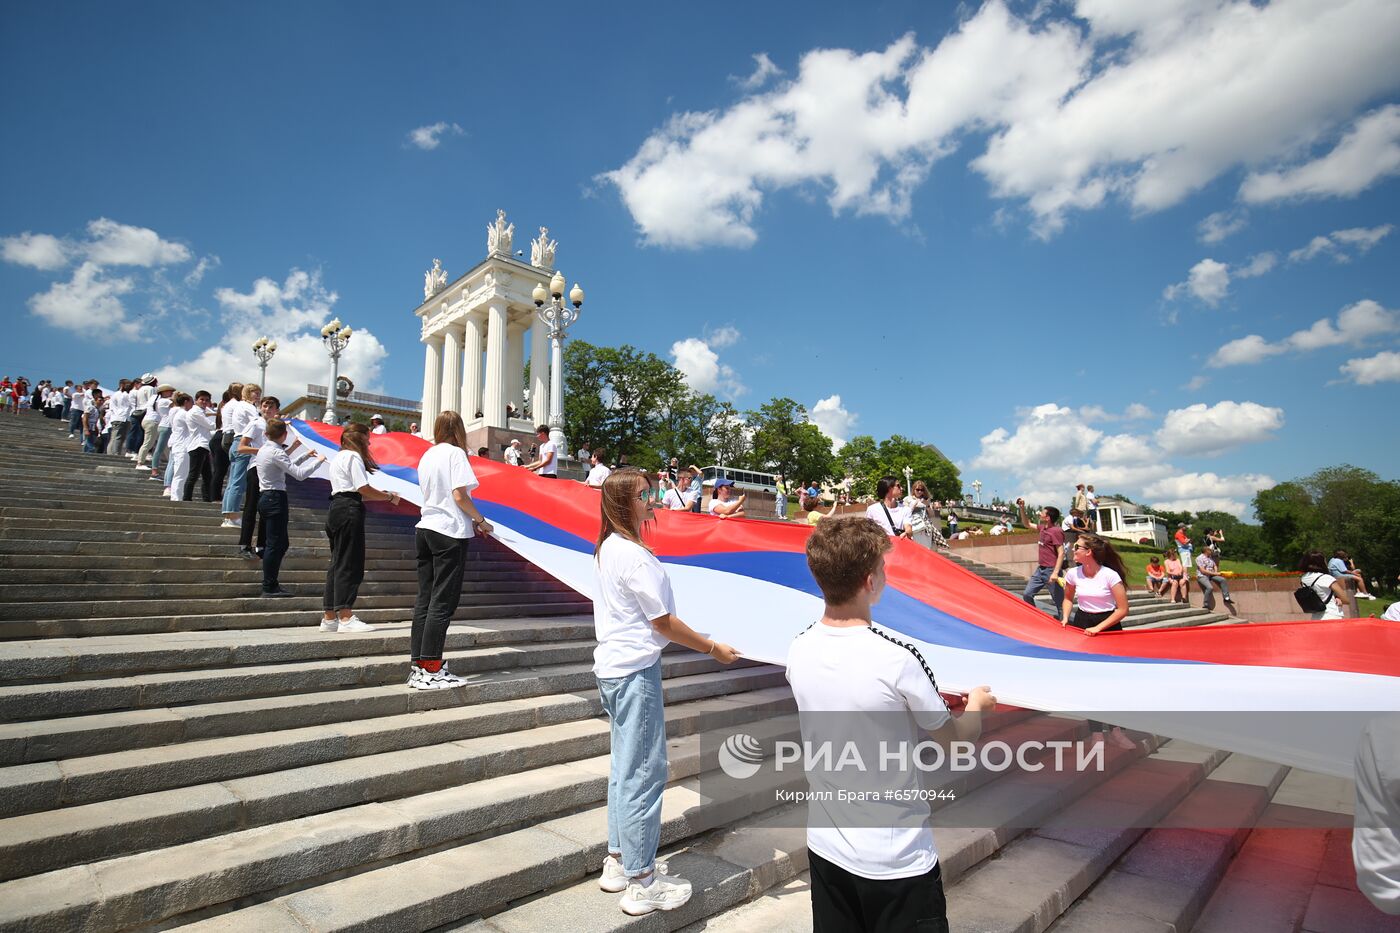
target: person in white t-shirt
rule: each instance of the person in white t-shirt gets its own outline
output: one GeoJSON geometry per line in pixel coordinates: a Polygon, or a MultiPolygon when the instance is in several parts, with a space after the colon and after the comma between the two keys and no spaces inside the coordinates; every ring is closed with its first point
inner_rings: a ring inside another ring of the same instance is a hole
{"type": "MultiPolygon", "coordinates": [[[[1093,534],[1085,533],[1080,535],[1072,546],[1071,555],[1077,565],[1065,573],[1065,594],[1061,609],[1061,626],[1074,626],[1091,637],[1109,629],[1119,629],[1129,610],[1125,579],[1127,572],[1119,556],[1108,540],[1093,534]]],[[[1105,723],[1089,720],[1090,731],[1125,749],[1135,749],[1137,744],[1116,725],[1110,729],[1105,723]]]]}
{"type": "Polygon", "coordinates": [[[898,479],[892,475],[885,475],[878,480],[876,494],[877,501],[867,508],[866,517],[875,522],[889,535],[912,538],[912,517],[909,509],[901,504],[903,489],[898,479]]]}
{"type": "Polygon", "coordinates": [[[259,418],[258,406],[261,402],[261,388],[258,384],[247,383],[242,386],[239,398],[228,403],[223,410],[224,433],[230,439],[228,473],[222,504],[225,527],[241,527],[241,516],[244,510],[247,494],[247,473],[254,455],[240,451],[241,441],[254,420],[259,418]]]}
{"type": "MultiPolygon", "coordinates": [[[[872,624],[872,610],[886,586],[885,559],[892,546],[891,538],[869,521],[858,516],[829,518],[818,524],[806,542],[807,563],[825,602],[824,615],[791,642],[785,671],[799,709],[804,748],[866,746],[872,734],[910,750],[931,735],[935,742],[974,741],[981,735],[981,713],[995,709],[996,700],[986,685],[970,692],[963,716],[953,718],[923,657],[916,648],[872,624]]],[[[888,767],[858,776],[859,790],[882,789],[877,801],[852,804],[840,802],[839,791],[855,789],[843,771],[814,765],[806,770],[811,795],[807,833],[814,931],[818,932],[947,930],[946,905],[927,801],[917,796],[921,786],[917,769],[888,767]]]]}
{"type": "Polygon", "coordinates": [[[657,475],[658,484],[665,490],[661,500],[663,508],[670,511],[691,511],[698,495],[691,489],[692,472],[688,469],[679,469],[674,481],[666,470],[659,471],[657,475]]]}
{"type": "Polygon", "coordinates": [[[165,488],[162,494],[177,502],[183,493],[189,463],[187,452],[192,424],[184,416],[193,407],[193,397],[186,393],[181,392],[175,396],[171,416],[171,431],[168,449],[168,461],[165,473],[165,488]]]}
{"type": "Polygon", "coordinates": [[[1400,916],[1400,715],[1388,714],[1373,718],[1362,732],[1354,762],[1355,790],[1354,824],[1352,850],[1358,888],[1378,910],[1387,915],[1400,916]]]}
{"type": "MultiPolygon", "coordinates": [[[[257,559],[265,549],[267,527],[260,518],[257,509],[260,497],[260,487],[256,465],[256,454],[266,442],[266,429],[268,421],[280,418],[280,401],[276,396],[265,395],[258,406],[258,414],[248,422],[234,450],[252,457],[248,464],[245,479],[246,492],[239,529],[239,555],[247,559],[257,559]],[[253,543],[256,532],[256,549],[253,543]]],[[[296,440],[286,448],[289,455],[299,447],[300,441],[296,440]]]]}
{"type": "Polygon", "coordinates": [[[550,433],[548,426],[541,425],[536,428],[538,442],[538,458],[530,463],[526,464],[526,469],[534,471],[539,475],[546,478],[557,479],[558,465],[556,445],[549,439],[550,433]]]}
{"type": "Polygon", "coordinates": [[[600,498],[601,534],[594,552],[599,581],[594,602],[595,637],[594,668],[603,705],[609,717],[611,745],[607,805],[608,842],[599,887],[606,892],[624,892],[619,907],[633,916],[680,907],[691,897],[691,884],[656,865],[656,854],[660,839],[662,794],[667,780],[666,737],[660,656],[667,643],[673,641],[729,665],[740,656],[734,648],[697,633],[677,617],[671,584],[663,566],[643,541],[642,526],[652,518],[651,480],[640,471],[618,469],[604,481],[600,498]]]}
{"type": "Polygon", "coordinates": [[[342,432],[341,449],[330,461],[331,500],[324,529],[330,544],[331,556],[323,598],[323,616],[320,628],[323,632],[367,632],[375,630],[356,615],[353,608],[364,576],[365,556],[365,499],[387,501],[396,506],[399,502],[398,493],[380,491],[370,485],[369,476],[378,471],[378,466],[370,452],[368,431],[365,425],[354,423],[342,432]]]}
{"type": "Polygon", "coordinates": [[[510,444],[506,449],[504,453],[504,459],[507,464],[515,466],[519,466],[523,465],[523,458],[520,439],[512,439],[510,444]]]}
{"type": "Polygon", "coordinates": [[[434,446],[424,453],[417,467],[422,500],[416,534],[418,592],[413,613],[411,636],[411,668],[407,686],[422,690],[448,689],[464,685],[466,681],[450,672],[443,660],[443,651],[448,628],[460,601],[467,542],[475,532],[490,535],[493,530],[469,495],[479,485],[469,461],[465,426],[458,412],[445,411],[434,422],[434,446]]]}
{"type": "Polygon", "coordinates": [[[157,396],[152,405],[157,420],[153,429],[156,439],[149,458],[150,480],[162,480],[164,473],[163,462],[168,461],[169,455],[169,440],[172,432],[173,398],[175,394],[175,387],[167,383],[159,386],[157,390],[157,396]]]}
{"type": "Polygon", "coordinates": [[[1346,618],[1345,608],[1351,598],[1345,582],[1327,572],[1327,559],[1321,550],[1313,550],[1306,553],[1298,566],[1301,572],[1300,583],[1313,589],[1317,596],[1325,605],[1322,611],[1309,613],[1312,620],[1333,620],[1346,618]]]}
{"type": "Polygon", "coordinates": [[[370,433],[375,434],[384,434],[388,433],[383,421],[382,416],[375,414],[370,417],[370,433]]]}
{"type": "Polygon", "coordinates": [[[734,481],[727,478],[719,478],[714,481],[712,498],[707,510],[710,514],[722,519],[734,517],[744,517],[744,503],[746,499],[746,494],[734,496],[734,481]]]}
{"type": "Polygon", "coordinates": [[[592,451],[589,456],[590,470],[585,482],[589,487],[600,488],[611,472],[606,463],[606,452],[600,449],[592,451]]]}
{"type": "Polygon", "coordinates": [[[178,490],[172,487],[172,502],[178,492],[180,501],[192,500],[195,481],[202,481],[204,502],[213,502],[211,452],[210,448],[217,412],[212,405],[212,394],[206,390],[200,390],[195,394],[194,405],[182,414],[188,425],[188,433],[185,446],[187,462],[186,469],[187,478],[182,489],[178,490]]]}
{"type": "Polygon", "coordinates": [[[130,419],[135,406],[131,395],[132,381],[128,379],[121,379],[118,390],[111,395],[108,402],[108,409],[111,427],[109,442],[106,452],[111,456],[124,452],[124,446],[130,426],[130,419]]]}

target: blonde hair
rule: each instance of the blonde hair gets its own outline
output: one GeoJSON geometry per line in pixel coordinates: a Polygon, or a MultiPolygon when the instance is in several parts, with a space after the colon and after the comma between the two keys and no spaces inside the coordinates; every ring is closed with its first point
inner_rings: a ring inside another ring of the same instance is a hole
{"type": "Polygon", "coordinates": [[[600,501],[600,531],[595,547],[595,559],[607,537],[616,534],[642,547],[648,548],[641,536],[642,524],[636,517],[633,502],[641,493],[636,481],[641,480],[649,493],[652,487],[651,477],[645,472],[631,468],[614,470],[602,483],[600,501]]]}
{"type": "Polygon", "coordinates": [[[255,394],[261,394],[261,387],[257,384],[247,383],[242,386],[240,395],[242,400],[246,402],[252,402],[255,394]]]}

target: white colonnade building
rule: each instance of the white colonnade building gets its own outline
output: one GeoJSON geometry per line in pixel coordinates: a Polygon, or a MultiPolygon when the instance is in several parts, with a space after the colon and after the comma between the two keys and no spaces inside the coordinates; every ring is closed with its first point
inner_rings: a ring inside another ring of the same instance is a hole
{"type": "Polygon", "coordinates": [[[535,425],[547,424],[550,408],[551,343],[547,327],[539,322],[532,293],[538,284],[547,287],[552,276],[557,245],[542,226],[539,238],[531,242],[530,263],[512,252],[514,225],[507,223],[504,211],[498,211],[496,221],[488,226],[487,257],[451,283],[439,260],[425,273],[424,300],[414,313],[421,321],[421,339],[425,347],[421,433],[431,441],[433,423],[441,412],[451,410],[462,414],[471,447],[489,446],[493,456],[514,437],[531,444],[535,425]],[[523,373],[527,339],[530,364],[530,385],[524,385],[523,373]]]}

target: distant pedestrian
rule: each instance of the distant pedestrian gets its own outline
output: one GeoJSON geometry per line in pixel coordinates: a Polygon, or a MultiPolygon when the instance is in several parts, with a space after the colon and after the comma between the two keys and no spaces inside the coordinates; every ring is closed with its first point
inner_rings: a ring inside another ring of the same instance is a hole
{"type": "Polygon", "coordinates": [[[506,463],[515,466],[523,466],[523,461],[522,456],[521,443],[519,439],[515,437],[505,451],[504,458],[506,463]]]}
{"type": "Polygon", "coordinates": [[[549,426],[539,425],[536,429],[538,441],[538,457],[525,466],[544,478],[557,479],[558,469],[558,462],[556,446],[550,439],[549,426]]]}
{"type": "Polygon", "coordinates": [[[899,537],[912,538],[912,526],[910,510],[902,504],[903,489],[897,477],[889,474],[880,478],[877,483],[876,493],[877,501],[867,508],[866,517],[875,522],[889,535],[899,537]]]}
{"type": "Polygon", "coordinates": [[[1313,620],[1334,620],[1346,618],[1345,610],[1350,598],[1346,584],[1327,571],[1327,559],[1321,550],[1311,550],[1305,554],[1299,565],[1301,589],[1306,587],[1312,590],[1315,597],[1311,608],[1300,600],[1300,604],[1313,620]]]}
{"type": "Polygon", "coordinates": [[[1048,587],[1057,619],[1061,614],[1063,603],[1063,591],[1058,581],[1058,570],[1065,557],[1065,535],[1060,523],[1060,511],[1052,506],[1043,507],[1038,514],[1038,521],[1034,524],[1028,519],[1024,499],[1018,498],[1016,502],[1020,523],[1037,531],[1038,537],[1037,568],[1028,581],[1023,593],[1023,601],[1032,606],[1036,606],[1035,597],[1043,589],[1048,587]]]}
{"type": "Polygon", "coordinates": [[[370,426],[369,430],[371,434],[380,435],[388,433],[382,416],[376,413],[370,416],[370,426]]]}
{"type": "Polygon", "coordinates": [[[1185,523],[1179,523],[1174,538],[1181,563],[1188,568],[1193,565],[1193,545],[1187,532],[1187,527],[1185,523]]]}
{"type": "Polygon", "coordinates": [[[1210,610],[1214,609],[1214,589],[1219,588],[1222,594],[1223,602],[1233,608],[1234,602],[1230,594],[1227,579],[1219,572],[1218,556],[1212,547],[1206,547],[1196,558],[1195,562],[1197,569],[1197,581],[1201,588],[1203,599],[1203,608],[1210,610]]]}
{"type": "Polygon", "coordinates": [[[612,471],[606,464],[606,451],[599,449],[594,449],[589,456],[590,470],[585,482],[588,486],[600,489],[612,471]]]}
{"type": "Polygon", "coordinates": [[[786,520],[788,516],[787,513],[787,500],[788,490],[783,475],[780,473],[775,476],[775,517],[780,520],[786,520]]]}

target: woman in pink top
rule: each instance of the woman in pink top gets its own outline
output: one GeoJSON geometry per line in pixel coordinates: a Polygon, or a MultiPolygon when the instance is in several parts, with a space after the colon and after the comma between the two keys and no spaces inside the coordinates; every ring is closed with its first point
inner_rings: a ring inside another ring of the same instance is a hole
{"type": "Polygon", "coordinates": [[[1180,602],[1187,602],[1185,578],[1185,570],[1177,552],[1173,549],[1166,549],[1163,554],[1163,564],[1166,575],[1166,583],[1163,588],[1163,593],[1168,596],[1173,603],[1180,602]]]}

